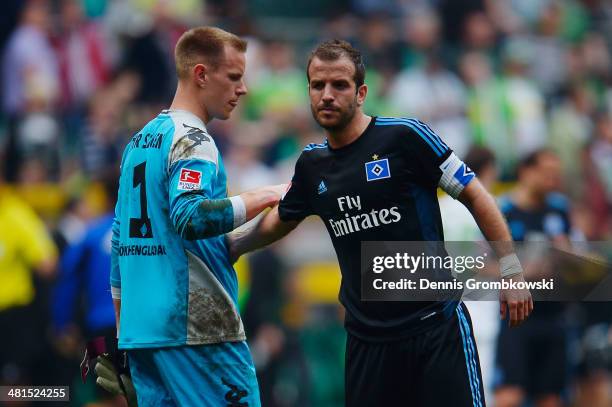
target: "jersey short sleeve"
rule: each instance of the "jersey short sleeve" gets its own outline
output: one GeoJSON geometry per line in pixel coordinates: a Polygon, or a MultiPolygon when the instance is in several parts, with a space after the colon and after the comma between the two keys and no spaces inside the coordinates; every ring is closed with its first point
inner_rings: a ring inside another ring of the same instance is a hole
{"type": "MultiPolygon", "coordinates": [[[[408,153],[416,162],[421,172],[423,183],[434,186],[439,186],[452,197],[456,199],[463,190],[475,177],[474,173],[446,144],[441,137],[434,132],[428,125],[419,120],[413,119],[393,119],[390,123],[403,124],[407,132],[406,139],[408,146],[408,153]]],[[[384,119],[378,119],[385,123],[384,119]]]]}
{"type": "Polygon", "coordinates": [[[181,194],[198,193],[208,198],[211,196],[211,187],[218,171],[218,151],[212,138],[201,128],[183,123],[178,123],[175,128],[175,132],[169,156],[168,166],[169,174],[169,197],[171,202],[177,199],[181,194]]]}
{"type": "Polygon", "coordinates": [[[220,160],[219,153],[213,139],[203,129],[202,125],[180,122],[175,124],[175,135],[168,155],[169,159],[169,194],[168,192],[171,218],[176,230],[183,236],[191,240],[197,236],[204,237],[204,232],[212,235],[233,229],[237,224],[241,224],[238,218],[245,217],[235,209],[233,200],[222,201],[228,197],[226,188],[220,193],[219,182],[225,183],[225,177],[220,160]],[[216,203],[205,212],[205,217],[200,210],[203,200],[210,200],[216,203]]]}
{"type": "Polygon", "coordinates": [[[304,153],[302,153],[297,162],[295,167],[295,171],[288,189],[286,193],[279,204],[279,216],[282,221],[300,221],[313,213],[309,201],[309,197],[306,191],[305,184],[306,171],[304,153]]]}

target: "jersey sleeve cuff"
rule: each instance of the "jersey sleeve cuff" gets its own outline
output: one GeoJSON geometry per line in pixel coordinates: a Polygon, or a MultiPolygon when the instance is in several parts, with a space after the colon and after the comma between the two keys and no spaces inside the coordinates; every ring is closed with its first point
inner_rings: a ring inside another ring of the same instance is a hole
{"type": "Polygon", "coordinates": [[[452,152],[449,156],[440,166],[442,174],[438,185],[453,198],[457,199],[460,194],[463,190],[475,176],[474,172],[460,159],[452,152]]]}
{"type": "Polygon", "coordinates": [[[246,208],[245,204],[243,200],[240,196],[234,196],[229,198],[232,206],[233,212],[233,230],[242,225],[246,222],[246,208]]]}

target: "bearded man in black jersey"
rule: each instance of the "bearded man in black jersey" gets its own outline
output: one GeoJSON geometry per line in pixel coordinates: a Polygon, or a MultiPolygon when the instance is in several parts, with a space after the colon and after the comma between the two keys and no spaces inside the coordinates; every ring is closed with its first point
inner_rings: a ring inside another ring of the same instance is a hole
{"type": "MultiPolygon", "coordinates": [[[[328,136],[324,144],[308,144],[297,161],[291,185],[281,202],[251,229],[229,236],[230,252],[236,258],[243,253],[262,247],[285,236],[307,216],[318,215],[326,226],[337,254],[342,276],[339,299],[346,309],[345,327],[348,333],[346,351],[345,396],[347,406],[484,406],[483,384],[469,314],[463,303],[455,301],[411,302],[371,302],[361,300],[361,281],[360,253],[362,241],[444,241],[436,190],[440,187],[469,208],[488,241],[507,242],[494,250],[500,259],[501,277],[515,281],[524,281],[520,263],[512,250],[511,237],[504,219],[493,200],[472,173],[432,129],[419,120],[367,116],[362,109],[368,90],[365,84],[365,71],[360,52],[344,41],[335,40],[320,44],[310,55],[307,72],[312,115],[328,136]]],[[[510,326],[519,325],[532,311],[533,303],[528,290],[501,291],[500,308],[502,319],[508,314],[510,326]]]]}

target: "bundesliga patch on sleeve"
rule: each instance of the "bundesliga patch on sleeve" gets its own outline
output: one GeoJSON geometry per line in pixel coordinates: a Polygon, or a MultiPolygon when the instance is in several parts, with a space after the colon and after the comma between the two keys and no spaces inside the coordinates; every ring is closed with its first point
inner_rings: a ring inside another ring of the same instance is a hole
{"type": "Polygon", "coordinates": [[[186,168],[182,168],[180,174],[178,186],[178,190],[184,190],[188,191],[195,190],[199,190],[201,187],[202,172],[186,168]]]}

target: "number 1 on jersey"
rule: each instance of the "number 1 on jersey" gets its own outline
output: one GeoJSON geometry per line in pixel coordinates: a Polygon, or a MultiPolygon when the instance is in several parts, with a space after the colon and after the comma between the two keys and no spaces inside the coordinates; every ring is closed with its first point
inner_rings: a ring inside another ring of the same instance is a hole
{"type": "Polygon", "coordinates": [[[135,188],[140,187],[140,218],[130,218],[129,231],[130,238],[152,238],[153,236],[152,232],[151,221],[148,216],[147,207],[146,184],[146,161],[134,167],[133,178],[133,187],[135,188]]]}

